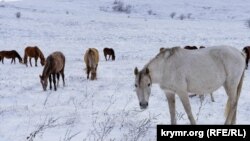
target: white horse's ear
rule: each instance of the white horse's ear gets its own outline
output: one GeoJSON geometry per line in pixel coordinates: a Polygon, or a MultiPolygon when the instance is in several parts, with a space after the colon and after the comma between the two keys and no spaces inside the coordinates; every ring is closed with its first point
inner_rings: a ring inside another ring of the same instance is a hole
{"type": "Polygon", "coordinates": [[[135,66],[134,73],[136,76],[139,72],[138,73],[138,68],[136,67],[135,66]]]}
{"type": "Polygon", "coordinates": [[[146,74],[149,74],[149,70],[150,69],[146,68],[146,74]]]}

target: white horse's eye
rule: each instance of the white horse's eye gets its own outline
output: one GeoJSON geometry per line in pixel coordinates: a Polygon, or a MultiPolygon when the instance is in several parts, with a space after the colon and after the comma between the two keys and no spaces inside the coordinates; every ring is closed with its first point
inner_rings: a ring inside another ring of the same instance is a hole
{"type": "Polygon", "coordinates": [[[148,87],[151,85],[149,82],[148,87]]]}
{"type": "Polygon", "coordinates": [[[136,89],[138,86],[136,83],[135,85],[136,89]]]}

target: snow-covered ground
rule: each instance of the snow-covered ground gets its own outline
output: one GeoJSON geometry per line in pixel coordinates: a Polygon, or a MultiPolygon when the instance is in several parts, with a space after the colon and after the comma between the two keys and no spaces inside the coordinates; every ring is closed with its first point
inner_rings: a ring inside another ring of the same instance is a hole
{"type": "MultiPolygon", "coordinates": [[[[124,5],[130,5],[130,11],[126,13],[113,11],[114,0],[21,0],[15,1],[1,0],[0,5],[0,50],[17,50],[23,58],[25,46],[37,45],[43,52],[46,57],[54,51],[62,51],[66,57],[65,75],[66,79],[66,87],[62,87],[62,81],[57,91],[43,91],[40,83],[39,76],[43,69],[39,62],[38,67],[27,67],[21,64],[11,64],[9,59],[5,59],[4,65],[0,63],[0,141],[21,141],[25,140],[44,141],[115,140],[122,140],[126,141],[135,140],[151,141],[156,140],[156,124],[170,124],[170,118],[166,99],[162,91],[157,85],[153,85],[148,109],[143,111],[140,110],[136,94],[134,90],[134,76],[133,71],[136,66],[141,69],[146,63],[158,53],[160,47],[186,46],[185,45],[207,46],[224,44],[234,46],[240,50],[245,46],[249,45],[250,37],[250,28],[246,26],[246,22],[249,18],[250,4],[247,0],[186,0],[158,0],[154,1],[150,0],[124,0],[124,5]],[[97,81],[87,81],[84,69],[83,55],[88,47],[94,47],[98,49],[100,54],[100,62],[98,68],[97,81]],[[116,55],[116,61],[105,61],[102,50],[105,46],[114,48],[116,55]],[[20,19],[16,16],[19,11],[20,19]]],[[[224,110],[227,96],[222,88],[214,92],[215,102],[211,102],[210,97],[206,96],[202,104],[198,97],[190,98],[192,108],[197,124],[224,124],[224,110]]],[[[249,93],[250,71],[246,69],[243,87],[238,107],[237,124],[250,124],[250,97],[249,93]]],[[[177,124],[190,124],[178,96],[177,101],[177,124]]]]}

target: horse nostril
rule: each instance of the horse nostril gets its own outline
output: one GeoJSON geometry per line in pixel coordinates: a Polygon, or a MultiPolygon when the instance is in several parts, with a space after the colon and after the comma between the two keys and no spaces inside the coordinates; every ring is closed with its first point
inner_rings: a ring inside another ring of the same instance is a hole
{"type": "Polygon", "coordinates": [[[142,106],[142,103],[140,101],[139,105],[142,106]]]}
{"type": "Polygon", "coordinates": [[[145,108],[147,108],[148,104],[148,102],[142,103],[141,102],[139,103],[140,107],[144,109],[145,108]]]}

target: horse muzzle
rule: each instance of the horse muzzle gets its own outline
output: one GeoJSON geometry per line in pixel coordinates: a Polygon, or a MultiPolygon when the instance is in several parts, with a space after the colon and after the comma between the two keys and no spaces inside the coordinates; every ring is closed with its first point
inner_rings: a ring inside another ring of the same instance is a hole
{"type": "Polygon", "coordinates": [[[148,102],[142,103],[141,101],[139,104],[141,109],[146,109],[148,106],[148,102]]]}

